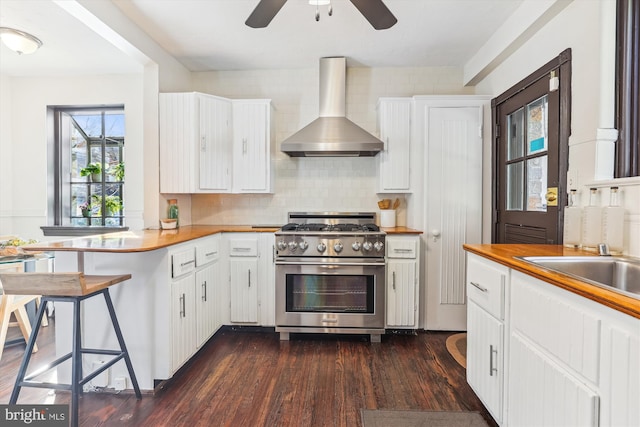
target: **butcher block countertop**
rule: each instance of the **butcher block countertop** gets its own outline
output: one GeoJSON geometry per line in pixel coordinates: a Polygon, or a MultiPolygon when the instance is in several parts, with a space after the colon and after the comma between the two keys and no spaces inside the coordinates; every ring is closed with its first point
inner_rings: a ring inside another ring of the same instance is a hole
{"type": "Polygon", "coordinates": [[[491,260],[582,296],[632,316],[640,319],[640,300],[597,286],[546,269],[542,267],[538,267],[516,258],[520,256],[593,256],[594,253],[577,249],[567,248],[560,245],[529,245],[507,244],[480,244],[474,245],[466,244],[462,247],[467,251],[491,260]]]}
{"type": "MultiPolygon", "coordinates": [[[[40,251],[65,251],[88,252],[111,252],[118,253],[150,251],[189,241],[195,239],[223,232],[268,232],[272,233],[278,231],[281,227],[274,225],[195,225],[191,226],[182,226],[176,229],[170,230],[149,229],[140,231],[128,231],[89,236],[57,241],[42,242],[23,246],[23,250],[40,251]]],[[[389,234],[420,234],[423,232],[405,227],[395,227],[382,229],[389,234]]]]}
{"type": "Polygon", "coordinates": [[[65,251],[88,252],[112,252],[117,253],[150,251],[189,241],[195,239],[223,232],[275,232],[280,228],[276,226],[213,225],[196,225],[192,226],[182,226],[176,229],[168,230],[149,230],[119,232],[75,238],[68,240],[44,242],[23,246],[24,250],[41,251],[65,251]]]}

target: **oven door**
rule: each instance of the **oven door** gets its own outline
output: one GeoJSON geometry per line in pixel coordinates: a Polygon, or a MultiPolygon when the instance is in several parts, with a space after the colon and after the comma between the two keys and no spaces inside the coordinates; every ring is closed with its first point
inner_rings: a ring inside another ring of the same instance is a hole
{"type": "Polygon", "coordinates": [[[276,260],[276,325],[282,327],[347,328],[385,328],[385,260],[373,260],[359,259],[355,261],[336,260],[327,258],[309,260],[302,258],[276,260]]]}

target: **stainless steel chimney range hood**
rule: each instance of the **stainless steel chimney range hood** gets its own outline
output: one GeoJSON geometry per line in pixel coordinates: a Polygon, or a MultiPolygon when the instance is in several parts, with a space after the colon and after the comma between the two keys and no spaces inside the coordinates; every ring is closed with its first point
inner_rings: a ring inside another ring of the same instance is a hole
{"type": "Polygon", "coordinates": [[[292,157],[355,157],[374,156],[383,149],[383,142],[345,117],[346,113],[345,99],[346,93],[346,61],[344,57],[320,58],[320,117],[286,139],[281,144],[281,151],[292,157]]]}

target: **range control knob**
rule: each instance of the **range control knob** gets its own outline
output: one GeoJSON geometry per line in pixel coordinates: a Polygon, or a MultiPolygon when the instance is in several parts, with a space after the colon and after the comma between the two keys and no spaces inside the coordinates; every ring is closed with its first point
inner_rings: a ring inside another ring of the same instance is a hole
{"type": "Polygon", "coordinates": [[[290,250],[290,251],[294,252],[298,245],[297,242],[293,241],[292,241],[288,243],[288,246],[290,250]]]}
{"type": "Polygon", "coordinates": [[[367,241],[366,240],[363,244],[363,250],[366,251],[371,251],[373,244],[371,242],[367,241]]]}
{"type": "Polygon", "coordinates": [[[303,251],[305,251],[308,247],[308,243],[305,241],[303,240],[298,243],[298,247],[303,251]]]}
{"type": "Polygon", "coordinates": [[[324,242],[323,244],[322,242],[317,245],[317,251],[321,253],[325,251],[326,250],[326,246],[324,242]]]}
{"type": "Polygon", "coordinates": [[[352,249],[355,251],[359,251],[361,247],[362,246],[360,242],[356,241],[357,242],[352,243],[352,249]]]}
{"type": "Polygon", "coordinates": [[[287,243],[283,240],[281,240],[277,242],[277,246],[278,250],[282,251],[286,249],[287,247],[287,243]]]}
{"type": "Polygon", "coordinates": [[[377,240],[374,244],[374,247],[377,252],[381,252],[382,251],[384,246],[382,242],[378,241],[377,240]]]}
{"type": "Polygon", "coordinates": [[[336,253],[338,253],[342,252],[343,248],[343,244],[340,242],[338,242],[334,244],[334,249],[336,253]]]}

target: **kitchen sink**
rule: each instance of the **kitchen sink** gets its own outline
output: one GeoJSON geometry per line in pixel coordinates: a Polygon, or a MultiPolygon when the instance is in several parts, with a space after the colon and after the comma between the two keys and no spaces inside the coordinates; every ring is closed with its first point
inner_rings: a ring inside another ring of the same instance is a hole
{"type": "Polygon", "coordinates": [[[576,257],[554,256],[529,256],[517,258],[534,265],[553,271],[602,287],[609,288],[640,300],[640,259],[616,256],[594,256],[576,257]]]}

